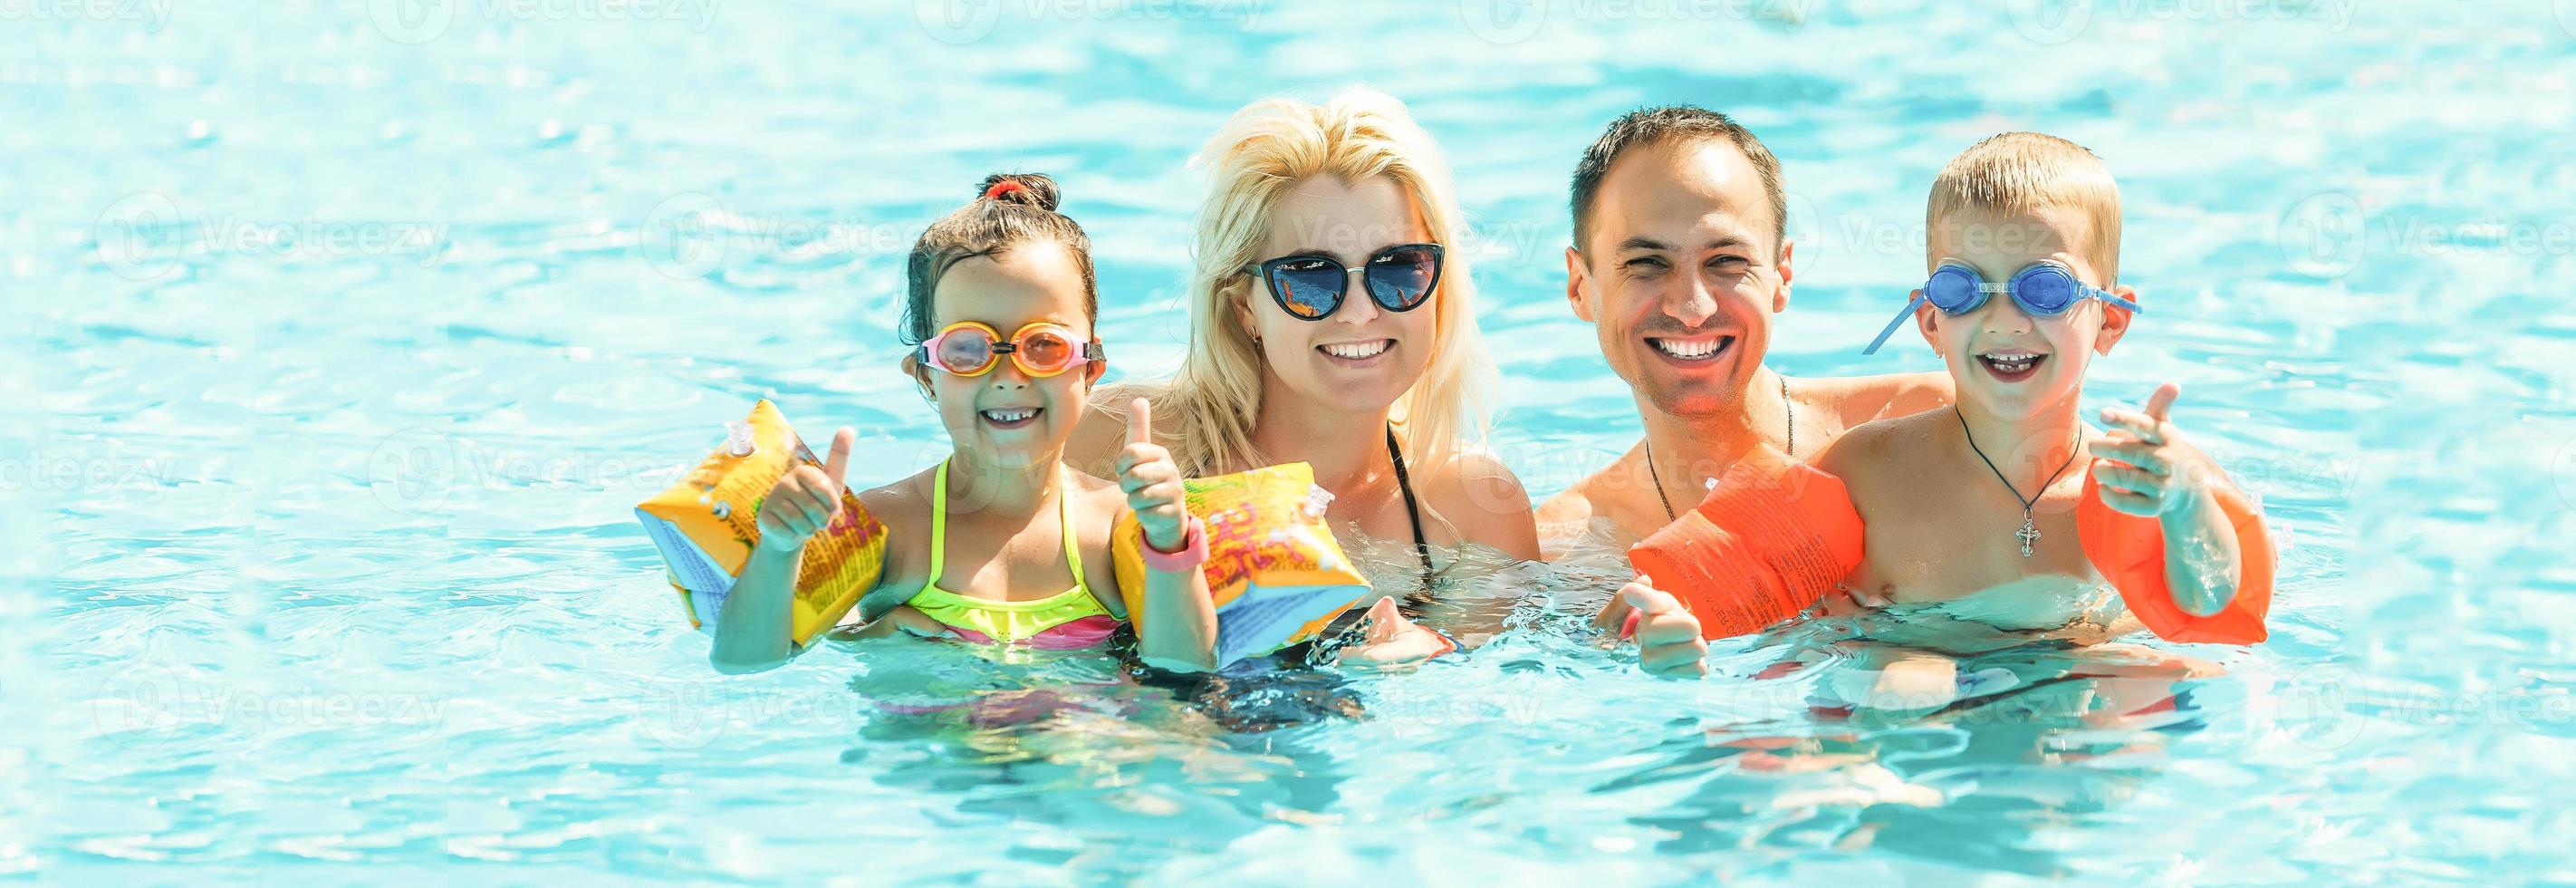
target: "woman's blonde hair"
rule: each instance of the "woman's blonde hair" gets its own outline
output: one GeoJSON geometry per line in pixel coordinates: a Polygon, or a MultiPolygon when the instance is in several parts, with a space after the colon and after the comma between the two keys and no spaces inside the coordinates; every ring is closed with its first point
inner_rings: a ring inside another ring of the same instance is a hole
{"type": "MultiPolygon", "coordinates": [[[[1186,474],[1203,475],[1222,465],[1261,466],[1272,461],[1251,443],[1262,396],[1261,355],[1234,310],[1238,300],[1261,297],[1259,280],[1240,269],[1261,259],[1272,211],[1296,182],[1327,176],[1351,185],[1384,176],[1403,191],[1421,214],[1433,241],[1446,247],[1442,273],[1429,305],[1435,316],[1431,357],[1424,373],[1395,403],[1391,414],[1408,463],[1437,466],[1481,441],[1489,426],[1486,399],[1496,372],[1474,320],[1469,254],[1456,243],[1463,226],[1450,174],[1434,143],[1398,100],[1374,90],[1353,87],[1320,106],[1288,99],[1270,99],[1242,108],[1211,138],[1195,162],[1209,175],[1207,195],[1198,216],[1187,296],[1191,320],[1191,346],[1169,389],[1153,398],[1155,413],[1176,427],[1174,455],[1186,474]]],[[[1119,409],[1137,393],[1132,389],[1105,399],[1119,409]]]]}

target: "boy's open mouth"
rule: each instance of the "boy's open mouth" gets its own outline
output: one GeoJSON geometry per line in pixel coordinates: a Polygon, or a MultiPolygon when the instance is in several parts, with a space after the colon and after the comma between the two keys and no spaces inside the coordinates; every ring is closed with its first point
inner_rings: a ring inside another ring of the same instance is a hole
{"type": "Polygon", "coordinates": [[[1667,359],[1678,363],[1695,364],[1714,361],[1734,344],[1735,337],[1726,335],[1705,335],[1689,337],[1647,337],[1645,342],[1667,359]]]}
{"type": "Polygon", "coordinates": [[[2046,354],[2024,350],[2000,350],[1977,354],[1977,359],[1995,378],[2007,383],[2016,383],[2030,378],[2050,356],[2046,354]]]}
{"type": "Polygon", "coordinates": [[[997,428],[1004,429],[1017,429],[1033,424],[1043,412],[1043,407],[1006,407],[980,410],[979,415],[984,421],[997,428]]]}

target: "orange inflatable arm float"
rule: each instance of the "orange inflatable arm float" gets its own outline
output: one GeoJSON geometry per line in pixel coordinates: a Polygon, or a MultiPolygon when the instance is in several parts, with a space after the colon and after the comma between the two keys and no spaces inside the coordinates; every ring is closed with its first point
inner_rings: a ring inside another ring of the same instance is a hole
{"type": "Polygon", "coordinates": [[[2216,499],[2235,532],[2240,550],[2240,576],[2235,597],[2219,613],[2195,617],[2177,605],[2167,580],[2164,539],[2157,519],[2117,512],[2101,501],[2097,480],[2088,474],[2076,514],[2078,534],[2083,551],[2100,573],[2115,586],[2128,608],[2158,637],[2177,642],[2248,645],[2266,640],[2265,618],[2272,598],[2276,553],[2257,507],[2242,493],[2224,485],[2215,489],[2216,499]]]}
{"type": "Polygon", "coordinates": [[[1762,447],[1739,459],[1718,481],[1705,501],[1629,550],[1631,564],[1659,588],[1675,595],[1699,618],[1706,638],[1713,639],[1754,633],[1809,608],[1837,586],[1861,563],[1864,550],[1864,527],[1840,478],[1762,447]]]}

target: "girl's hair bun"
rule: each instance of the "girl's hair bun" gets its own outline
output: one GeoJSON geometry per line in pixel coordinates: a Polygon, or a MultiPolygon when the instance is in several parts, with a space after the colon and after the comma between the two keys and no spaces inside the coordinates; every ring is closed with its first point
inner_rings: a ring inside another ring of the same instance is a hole
{"type": "Polygon", "coordinates": [[[1010,174],[998,173],[986,177],[978,188],[979,199],[1024,205],[1051,212],[1056,210],[1060,199],[1059,191],[1053,179],[1043,174],[1010,174]]]}

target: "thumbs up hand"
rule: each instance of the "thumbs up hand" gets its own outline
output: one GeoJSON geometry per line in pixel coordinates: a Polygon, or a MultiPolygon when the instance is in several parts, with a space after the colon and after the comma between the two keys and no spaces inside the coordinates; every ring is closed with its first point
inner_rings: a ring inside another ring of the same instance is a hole
{"type": "Polygon", "coordinates": [[[1159,552],[1178,552],[1187,541],[1187,513],[1182,475],[1169,450],[1153,442],[1151,405],[1145,398],[1136,398],[1130,405],[1128,442],[1116,461],[1118,481],[1127,498],[1129,508],[1136,514],[1147,546],[1159,552]]]}
{"type": "Polygon", "coordinates": [[[843,512],[842,498],[849,458],[855,439],[855,430],[844,426],[836,432],[823,467],[798,464],[779,480],[764,500],[755,519],[761,534],[758,547],[777,552],[797,552],[812,535],[828,526],[843,512]]]}
{"type": "Polygon", "coordinates": [[[2212,478],[2219,477],[2204,453],[2187,443],[2168,417],[2181,387],[2168,382],[2154,391],[2142,412],[2106,408],[2101,416],[2110,434],[2093,442],[2089,448],[2096,459],[2092,468],[2105,504],[2120,512],[2143,517],[2159,517],[2191,508],[2212,478]]]}

